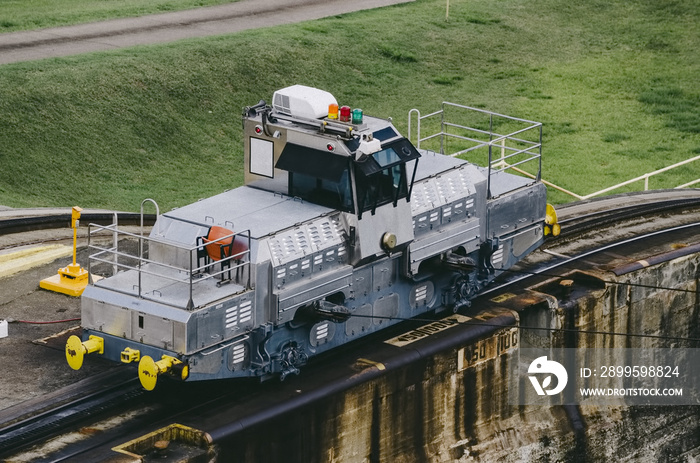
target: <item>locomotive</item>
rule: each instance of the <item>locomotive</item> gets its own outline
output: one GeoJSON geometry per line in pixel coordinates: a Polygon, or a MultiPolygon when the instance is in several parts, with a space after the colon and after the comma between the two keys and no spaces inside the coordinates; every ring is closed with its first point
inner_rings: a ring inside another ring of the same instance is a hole
{"type": "Polygon", "coordinates": [[[243,110],[245,185],[157,216],[149,235],[126,233],[115,226],[91,226],[89,237],[101,230],[138,241],[138,252],[125,252],[119,239],[110,247],[89,242],[91,274],[102,271],[107,277],[93,280],[81,296],[82,339],[73,335],[66,344],[66,357],[71,368],[80,369],[85,355],[95,353],[113,361],[137,364],[142,387],[152,391],[161,375],[189,381],[243,377],[282,378],[296,373],[311,357],[417,315],[464,308],[492,279],[541,245],[554,223],[539,174],[531,178],[473,164],[458,158],[418,149],[388,121],[339,105],[329,92],[297,84],[274,92],[271,106],[264,101],[243,110]]]}

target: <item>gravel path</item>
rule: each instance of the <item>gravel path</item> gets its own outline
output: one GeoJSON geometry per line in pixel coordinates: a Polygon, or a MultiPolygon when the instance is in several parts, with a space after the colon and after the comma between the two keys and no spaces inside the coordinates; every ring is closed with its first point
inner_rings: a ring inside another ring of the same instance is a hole
{"type": "Polygon", "coordinates": [[[0,34],[0,64],[74,55],[89,52],[102,51],[140,45],[171,42],[182,39],[234,33],[242,30],[286,24],[322,18],[339,14],[410,2],[411,0],[243,0],[236,3],[176,12],[46,29],[0,34]]]}

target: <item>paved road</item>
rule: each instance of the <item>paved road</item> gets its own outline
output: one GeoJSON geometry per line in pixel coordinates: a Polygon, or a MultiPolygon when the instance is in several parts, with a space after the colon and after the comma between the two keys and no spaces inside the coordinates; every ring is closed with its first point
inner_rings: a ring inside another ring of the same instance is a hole
{"type": "Polygon", "coordinates": [[[0,34],[0,64],[66,56],[89,52],[102,51],[133,46],[169,42],[188,38],[227,34],[249,29],[292,23],[356,11],[409,2],[414,0],[243,0],[235,3],[205,8],[131,18],[120,19],[56,28],[0,34]]]}

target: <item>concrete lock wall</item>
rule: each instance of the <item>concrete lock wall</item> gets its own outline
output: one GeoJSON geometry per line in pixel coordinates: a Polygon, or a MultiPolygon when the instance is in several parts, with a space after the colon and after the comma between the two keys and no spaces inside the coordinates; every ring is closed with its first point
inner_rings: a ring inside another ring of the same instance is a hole
{"type": "MultiPolygon", "coordinates": [[[[561,461],[692,461],[700,455],[700,406],[513,406],[508,404],[508,369],[517,358],[518,347],[683,347],[683,342],[649,338],[521,330],[517,347],[466,367],[458,358],[483,343],[492,349],[498,338],[517,330],[506,327],[488,338],[468,346],[459,346],[411,364],[300,410],[239,433],[220,454],[222,458],[234,457],[238,461],[374,462],[561,461]]],[[[550,281],[533,289],[544,294],[546,302],[527,307],[519,314],[521,325],[554,328],[566,327],[584,330],[639,333],[683,337],[700,337],[698,293],[632,286],[628,283],[697,291],[700,256],[691,255],[617,277],[610,272],[573,275],[574,286],[563,290],[558,281],[550,281]]]]}

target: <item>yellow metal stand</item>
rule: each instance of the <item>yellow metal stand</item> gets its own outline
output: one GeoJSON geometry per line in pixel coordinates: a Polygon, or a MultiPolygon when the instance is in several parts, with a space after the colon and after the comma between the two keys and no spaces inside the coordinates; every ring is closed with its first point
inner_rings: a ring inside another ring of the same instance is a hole
{"type": "Polygon", "coordinates": [[[74,206],[72,210],[73,246],[73,263],[58,270],[58,274],[40,281],[40,287],[52,291],[76,297],[81,295],[88,283],[89,278],[88,271],[84,269],[76,263],[77,243],[77,229],[82,210],[79,206],[74,206]]]}

